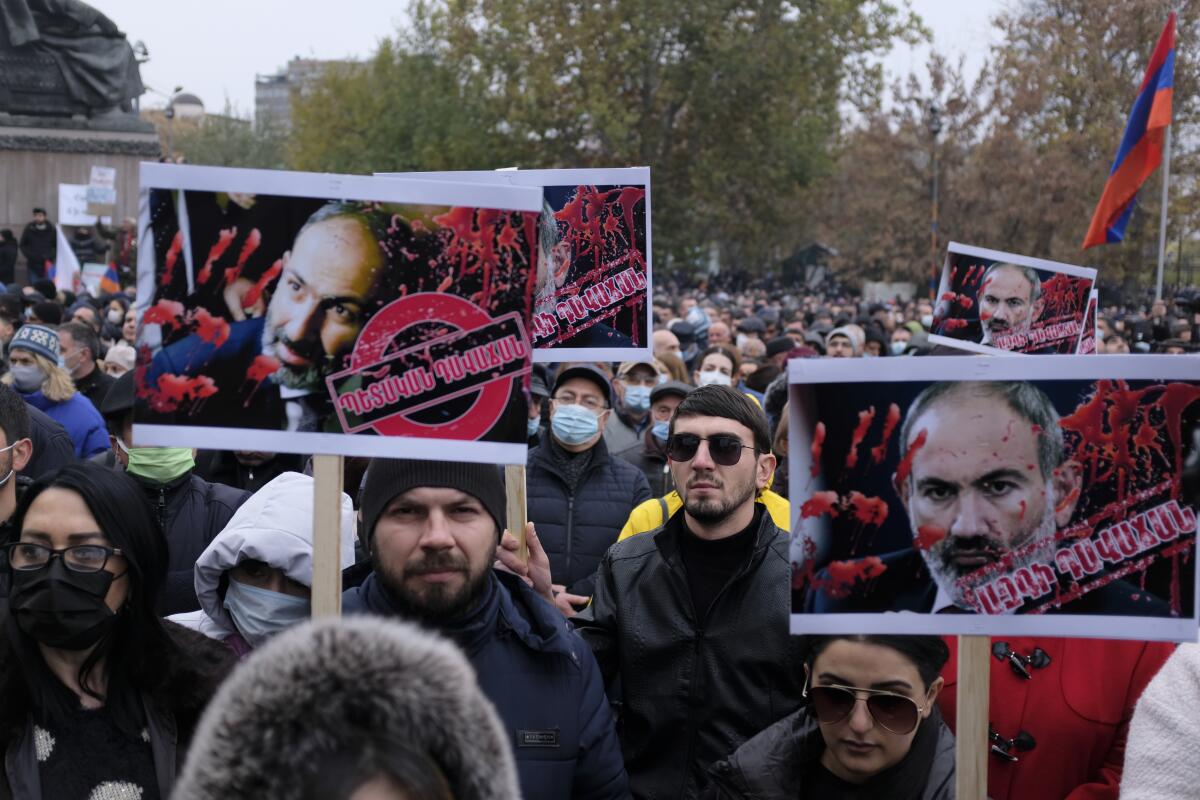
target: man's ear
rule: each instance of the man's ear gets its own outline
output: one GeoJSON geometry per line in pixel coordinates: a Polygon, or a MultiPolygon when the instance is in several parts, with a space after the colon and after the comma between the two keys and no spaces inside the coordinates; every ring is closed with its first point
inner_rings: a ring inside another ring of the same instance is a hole
{"type": "Polygon", "coordinates": [[[768,486],[775,471],[777,464],[777,459],[773,453],[767,452],[760,455],[758,458],[756,480],[756,488],[759,492],[768,486]]]}
{"type": "Polygon", "coordinates": [[[29,463],[32,458],[33,452],[33,445],[31,439],[24,438],[17,441],[14,445],[12,452],[12,469],[18,473],[22,472],[29,463]]]}
{"type": "Polygon", "coordinates": [[[893,489],[906,511],[910,513],[909,504],[909,490],[911,477],[907,476],[901,481],[898,482],[896,473],[893,473],[891,480],[893,489]]]}
{"type": "Polygon", "coordinates": [[[1076,461],[1067,460],[1054,470],[1051,478],[1056,505],[1054,511],[1056,527],[1062,528],[1069,524],[1081,495],[1082,479],[1082,468],[1076,461]]]}
{"type": "Polygon", "coordinates": [[[1039,297],[1033,304],[1031,310],[1030,322],[1034,322],[1040,319],[1042,315],[1045,306],[1044,297],[1039,297]]]}
{"type": "Polygon", "coordinates": [[[944,679],[940,676],[930,684],[926,697],[926,707],[923,716],[928,717],[932,710],[939,694],[944,686],[944,679]]]}

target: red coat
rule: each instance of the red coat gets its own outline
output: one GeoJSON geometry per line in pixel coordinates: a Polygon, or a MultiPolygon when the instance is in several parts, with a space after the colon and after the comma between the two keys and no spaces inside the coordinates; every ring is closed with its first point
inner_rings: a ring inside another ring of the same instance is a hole
{"type": "MultiPolygon", "coordinates": [[[[1022,729],[1034,737],[1037,746],[1026,752],[1013,752],[1020,760],[1014,764],[994,755],[988,759],[988,789],[991,800],[1117,800],[1128,727],[1137,698],[1174,649],[1174,644],[1114,640],[1004,637],[1011,649],[1027,657],[1038,645],[1051,657],[1051,664],[1041,669],[1027,668],[1033,676],[1027,680],[1016,675],[1007,662],[991,658],[989,722],[1005,739],[1014,739],[1022,729]]],[[[957,637],[945,637],[952,654],[942,673],[946,684],[938,700],[944,719],[953,728],[956,722],[957,637]]]]}

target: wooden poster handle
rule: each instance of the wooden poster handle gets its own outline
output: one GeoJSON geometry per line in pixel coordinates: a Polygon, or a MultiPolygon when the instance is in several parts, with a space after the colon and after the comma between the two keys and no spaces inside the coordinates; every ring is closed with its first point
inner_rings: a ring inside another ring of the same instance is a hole
{"type": "Polygon", "coordinates": [[[526,467],[522,465],[505,465],[506,507],[506,525],[509,532],[516,537],[519,543],[518,554],[523,563],[528,563],[529,556],[525,533],[527,516],[526,495],[526,467]]]}
{"type": "Polygon", "coordinates": [[[987,800],[987,772],[990,744],[988,738],[991,652],[989,636],[958,636],[956,748],[956,796],[958,800],[987,800]]]}
{"type": "Polygon", "coordinates": [[[312,599],[311,604],[313,617],[341,615],[341,500],[343,485],[343,457],[335,455],[313,455],[314,494],[312,599]]]}

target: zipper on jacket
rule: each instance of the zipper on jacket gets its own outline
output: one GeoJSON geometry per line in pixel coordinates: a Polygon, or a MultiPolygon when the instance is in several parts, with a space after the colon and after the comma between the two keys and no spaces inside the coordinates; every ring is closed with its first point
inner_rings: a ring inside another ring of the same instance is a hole
{"type": "MultiPolygon", "coordinates": [[[[566,577],[570,576],[572,558],[573,522],[574,495],[572,492],[568,497],[566,537],[566,567],[567,573],[566,577]]],[[[564,588],[568,585],[564,580],[564,588]]]]}
{"type": "MultiPolygon", "coordinates": [[[[702,617],[698,614],[693,602],[693,611],[696,621],[695,625],[694,670],[688,700],[689,733],[688,737],[687,758],[685,763],[683,787],[681,787],[680,800],[686,800],[687,796],[685,792],[696,745],[697,731],[695,712],[699,681],[703,639],[713,610],[730,587],[747,575],[758,551],[758,537],[767,518],[765,516],[756,535],[755,546],[751,551],[750,556],[740,570],[732,576],[713,598],[702,617]]],[[[769,513],[764,509],[764,516],[769,513]]],[[[690,597],[690,587],[688,593],[690,597]]]]}
{"type": "Polygon", "coordinates": [[[157,518],[164,537],[168,532],[166,528],[166,485],[158,487],[158,497],[156,507],[157,518]]]}

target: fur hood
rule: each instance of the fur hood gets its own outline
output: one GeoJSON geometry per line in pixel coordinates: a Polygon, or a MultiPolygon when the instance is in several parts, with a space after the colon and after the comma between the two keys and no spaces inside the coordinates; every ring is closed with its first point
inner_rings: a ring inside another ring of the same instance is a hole
{"type": "Polygon", "coordinates": [[[303,797],[312,780],[337,751],[357,752],[379,738],[408,743],[425,752],[441,766],[456,800],[517,800],[520,796],[509,742],[495,711],[479,689],[471,666],[454,645],[413,625],[368,617],[317,620],[288,630],[254,652],[226,682],[203,717],[171,800],[222,800],[251,797],[266,800],[303,797]]]}

